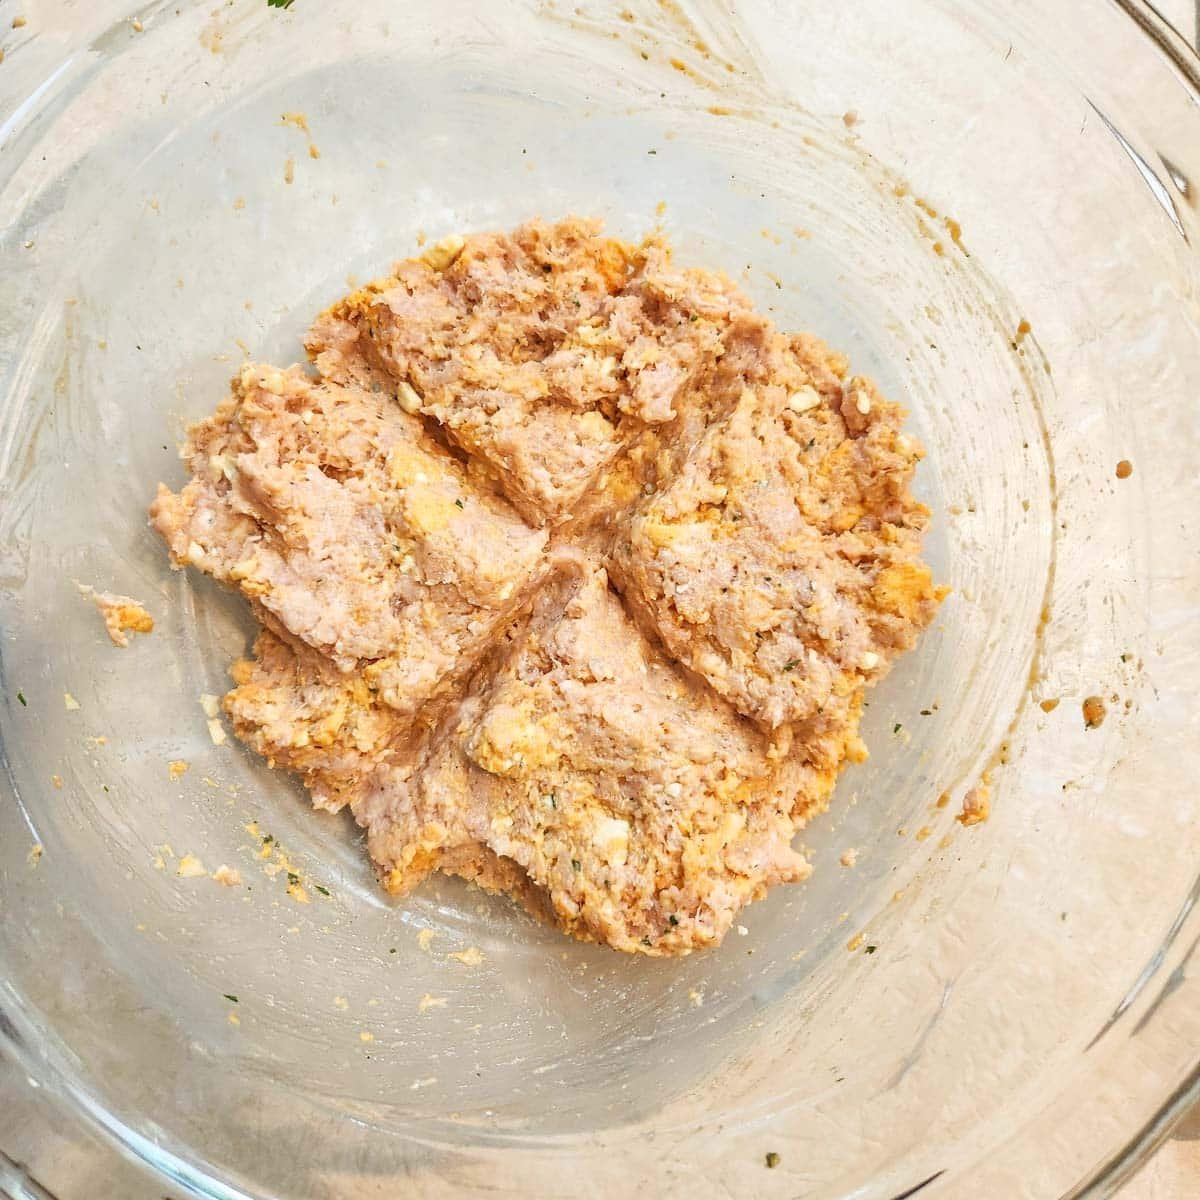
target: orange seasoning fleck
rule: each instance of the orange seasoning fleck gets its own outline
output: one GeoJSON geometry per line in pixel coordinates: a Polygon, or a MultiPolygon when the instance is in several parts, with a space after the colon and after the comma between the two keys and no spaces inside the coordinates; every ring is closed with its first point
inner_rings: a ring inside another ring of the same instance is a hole
{"type": "Polygon", "coordinates": [[[1124,459],[1118,462],[1115,473],[1117,478],[1123,480],[1129,478],[1133,472],[1132,462],[1124,459]]]}
{"type": "Polygon", "coordinates": [[[1057,698],[1048,698],[1040,701],[1040,706],[1043,712],[1048,713],[1053,712],[1058,706],[1061,701],[1057,698]]]}
{"type": "Polygon", "coordinates": [[[966,828],[986,821],[990,814],[990,798],[986,785],[969,790],[964,796],[961,811],[955,819],[966,828]]]}
{"type": "Polygon", "coordinates": [[[1082,710],[1085,728],[1089,730],[1101,727],[1107,715],[1107,707],[1103,699],[1098,696],[1089,696],[1083,701],[1082,710]]]}

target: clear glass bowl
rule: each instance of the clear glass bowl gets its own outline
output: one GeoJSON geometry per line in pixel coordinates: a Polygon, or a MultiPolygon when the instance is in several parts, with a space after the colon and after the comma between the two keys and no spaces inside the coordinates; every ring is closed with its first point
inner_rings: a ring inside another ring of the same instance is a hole
{"type": "Polygon", "coordinates": [[[657,2],[297,0],[286,13],[258,1],[44,2],[6,40],[0,72],[0,716],[5,764],[0,805],[0,1038],[41,1091],[147,1164],[158,1183],[204,1196],[628,1195],[1017,1197],[1106,1194],[1195,1094],[1200,1045],[1196,671],[1200,665],[1200,304],[1199,299],[1200,65],[1147,4],[1035,0],[657,2]],[[816,874],[745,911],[745,935],[679,962],[634,960],[568,941],[483,894],[444,880],[392,903],[376,888],[350,822],[310,812],[295,782],[237,747],[211,745],[198,696],[218,692],[250,629],[242,603],[196,576],[172,573],[144,514],[156,482],[183,478],[173,450],[184,422],[211,410],[243,355],[290,361],[308,316],[431,235],[571,212],[599,214],[629,236],[662,222],[683,260],[726,269],[787,327],[818,331],[907,403],[930,452],[919,483],[937,518],[931,554],[954,594],[919,649],[870,699],[867,765],[846,772],[832,811],[805,832],[816,874]],[[73,580],[141,597],[159,625],[125,651],[112,648],[73,580]],[[267,832],[330,894],[299,905],[256,855],[267,832]],[[969,829],[955,823],[964,792],[991,778],[992,819],[969,829]],[[183,854],[241,871],[240,889],[177,875],[183,854]],[[1080,704],[1094,694],[1108,704],[1103,726],[1085,730],[1080,704]],[[486,958],[473,968],[447,956],[474,945],[486,958]]]}

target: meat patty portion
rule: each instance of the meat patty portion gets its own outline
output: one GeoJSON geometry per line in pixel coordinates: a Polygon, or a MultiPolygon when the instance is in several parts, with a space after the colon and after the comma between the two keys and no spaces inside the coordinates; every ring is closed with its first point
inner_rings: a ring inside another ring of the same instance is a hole
{"type": "Polygon", "coordinates": [[[826,805],[844,764],[866,756],[856,731],[865,691],[933,618],[942,595],[919,556],[928,514],[908,490],[922,448],[901,430],[903,411],[812,336],[781,334],[720,274],[676,268],[661,238],[633,245],[602,236],[598,223],[574,219],[443,241],[322,313],[306,339],[316,372],[247,365],[213,415],[192,428],[184,451],[193,477],[177,494],[161,486],[151,514],[176,566],[193,565],[245,594],[264,627],[224,703],[237,735],[271,763],[300,773],[318,807],[354,813],[387,890],[404,894],[437,869],[506,893],[572,935],[641,954],[678,954],[720,942],[740,908],[775,884],[805,879],[810,866],[791,845],[797,828],[826,805]]]}
{"type": "Polygon", "coordinates": [[[790,845],[795,829],[792,792],[777,786],[781,763],[769,753],[771,741],[642,638],[598,567],[541,593],[528,631],[480,691],[466,700],[428,760],[400,787],[364,807],[372,856],[386,869],[385,887],[405,892],[437,862],[442,848],[480,847],[516,864],[548,896],[559,923],[573,934],[623,949],[670,953],[720,940],[739,908],[772,884],[806,878],[809,864],[790,845]]]}
{"type": "Polygon", "coordinates": [[[567,221],[551,226],[535,221],[514,231],[447,240],[424,257],[400,263],[390,277],[374,282],[338,302],[312,326],[307,343],[323,372],[361,376],[364,365],[390,380],[404,409],[433,417],[459,447],[478,458],[534,525],[566,521],[588,487],[642,426],[663,424],[675,417],[674,400],[693,372],[716,351],[732,315],[748,309],[745,301],[726,279],[710,274],[674,271],[664,245],[654,240],[635,246],[600,236],[598,222],[567,221]]]}
{"type": "Polygon", "coordinates": [[[814,346],[798,347],[777,335],[763,351],[769,367],[762,382],[745,388],[732,412],[712,424],[676,476],[638,508],[614,554],[614,571],[639,618],[681,659],[743,714],[772,728],[829,710],[844,718],[864,684],[878,678],[932,618],[943,594],[917,556],[929,513],[909,493],[909,481],[922,452],[915,440],[899,432],[901,412],[862,377],[842,384],[835,373],[805,368],[814,346]]]}
{"type": "Polygon", "coordinates": [[[464,466],[431,438],[419,419],[400,410],[391,396],[356,385],[312,381],[302,370],[247,366],[234,382],[232,395],[210,418],[192,427],[184,453],[191,463],[193,478],[178,495],[161,486],[150,515],[168,545],[174,565],[194,565],[250,597],[269,629],[313,649],[341,673],[359,669],[368,686],[396,711],[411,717],[447,683],[474,663],[544,566],[545,533],[528,528],[503,500],[473,484],[464,466]]]}

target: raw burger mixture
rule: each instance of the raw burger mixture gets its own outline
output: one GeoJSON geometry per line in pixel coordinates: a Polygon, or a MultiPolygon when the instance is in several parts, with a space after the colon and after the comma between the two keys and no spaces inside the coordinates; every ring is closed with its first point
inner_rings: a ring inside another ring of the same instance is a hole
{"type": "Polygon", "coordinates": [[[177,567],[192,565],[245,594],[264,628],[223,703],[238,735],[273,765],[300,773],[317,808],[353,811],[387,890],[403,894],[438,869],[508,894],[574,936],[630,951],[672,955],[721,941],[742,905],[811,869],[791,844],[798,827],[826,805],[843,764],[866,756],[856,732],[864,693],[930,622],[943,595],[918,555],[929,512],[908,490],[922,447],[901,429],[904,412],[814,337],[779,333],[723,275],[677,268],[660,237],[635,245],[602,236],[597,222],[574,219],[443,241],[322,313],[306,337],[312,368],[246,365],[217,412],[191,429],[185,451],[193,477],[178,494],[161,485],[151,513],[177,567]]]}

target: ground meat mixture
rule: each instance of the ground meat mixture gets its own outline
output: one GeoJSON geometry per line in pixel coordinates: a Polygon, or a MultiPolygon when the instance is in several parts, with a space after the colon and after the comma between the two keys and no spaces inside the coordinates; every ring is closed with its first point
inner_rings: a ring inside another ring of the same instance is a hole
{"type": "Polygon", "coordinates": [[[95,605],[103,621],[107,633],[112,643],[120,648],[127,648],[129,644],[128,632],[145,634],[153,631],[154,623],[152,616],[137,600],[127,596],[105,592],[98,592],[89,585],[77,584],[80,593],[95,605]]]}
{"type": "Polygon", "coordinates": [[[309,330],[310,369],[247,365],[214,415],[191,429],[185,451],[193,477],[178,494],[161,485],[151,513],[177,567],[193,565],[246,595],[264,628],[223,703],[238,736],[273,764],[299,772],[319,808],[353,811],[387,890],[403,895],[437,869],[507,893],[574,936],[645,954],[672,955],[721,941],[742,905],[810,871],[791,843],[798,828],[827,803],[843,764],[866,756],[856,731],[864,693],[932,620],[943,593],[918,556],[929,513],[908,490],[922,447],[900,429],[904,412],[813,337],[780,334],[722,275],[676,268],[660,237],[633,245],[602,236],[598,223],[574,219],[444,241],[334,305],[309,330]]]}

